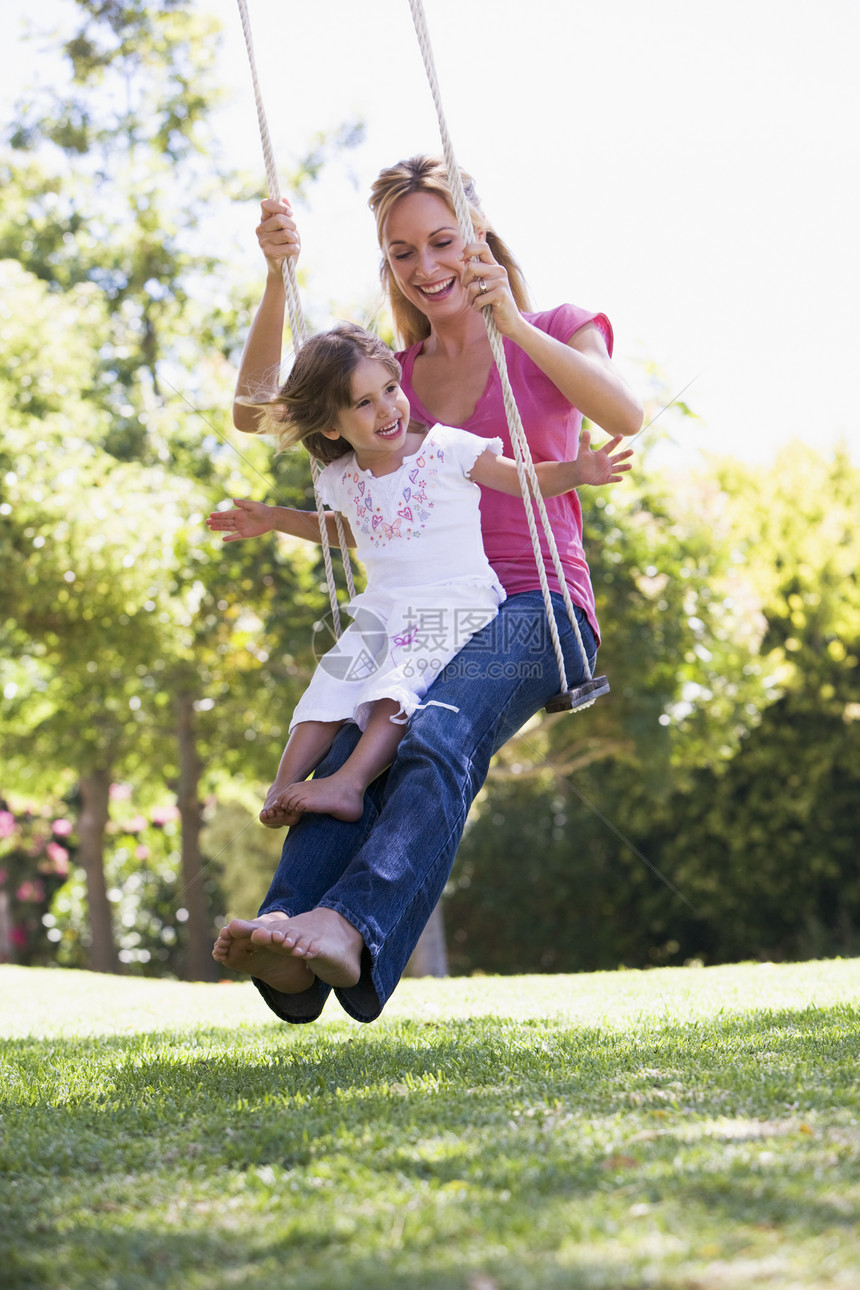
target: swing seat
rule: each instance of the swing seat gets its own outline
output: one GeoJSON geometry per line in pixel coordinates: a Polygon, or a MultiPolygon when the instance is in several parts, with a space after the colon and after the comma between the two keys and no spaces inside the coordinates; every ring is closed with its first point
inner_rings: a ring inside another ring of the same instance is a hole
{"type": "Polygon", "coordinates": [[[549,713],[568,711],[574,712],[583,710],[593,704],[596,699],[610,692],[610,685],[606,676],[596,676],[580,685],[561,692],[549,701],[545,706],[545,710],[549,713]]]}

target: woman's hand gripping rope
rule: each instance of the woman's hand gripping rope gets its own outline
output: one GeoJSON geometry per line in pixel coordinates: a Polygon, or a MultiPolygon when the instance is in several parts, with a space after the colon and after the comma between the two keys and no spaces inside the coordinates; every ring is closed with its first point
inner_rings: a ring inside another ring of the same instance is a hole
{"type": "Polygon", "coordinates": [[[301,241],[289,202],[283,198],[276,199],[266,198],[261,203],[261,220],[256,229],[258,243],[267,261],[270,273],[281,274],[282,261],[287,257],[298,257],[301,247],[301,241]]]}
{"type": "Polygon", "coordinates": [[[504,335],[520,318],[519,310],[511,292],[506,269],[496,261],[486,241],[480,240],[465,246],[462,253],[464,268],[462,279],[463,286],[469,290],[472,307],[479,311],[491,306],[493,310],[493,317],[500,332],[504,335]]]}

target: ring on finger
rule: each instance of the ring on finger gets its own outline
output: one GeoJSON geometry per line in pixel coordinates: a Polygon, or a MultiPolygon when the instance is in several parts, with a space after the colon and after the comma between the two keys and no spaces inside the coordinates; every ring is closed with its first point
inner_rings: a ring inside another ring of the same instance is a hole
{"type": "Polygon", "coordinates": [[[478,281],[479,289],[481,294],[486,293],[488,289],[487,284],[484,278],[480,278],[478,281]]]}

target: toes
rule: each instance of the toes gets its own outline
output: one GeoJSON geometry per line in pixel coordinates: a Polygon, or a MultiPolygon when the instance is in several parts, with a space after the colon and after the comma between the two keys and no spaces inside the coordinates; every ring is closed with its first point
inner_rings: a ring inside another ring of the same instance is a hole
{"type": "Polygon", "coordinates": [[[306,958],[307,957],[315,957],[318,951],[318,947],[315,941],[298,935],[292,939],[291,953],[296,957],[306,958]]]}
{"type": "Polygon", "coordinates": [[[286,789],[274,799],[266,803],[259,814],[260,823],[269,828],[290,827],[297,822],[301,814],[301,808],[295,809],[286,789]]]}

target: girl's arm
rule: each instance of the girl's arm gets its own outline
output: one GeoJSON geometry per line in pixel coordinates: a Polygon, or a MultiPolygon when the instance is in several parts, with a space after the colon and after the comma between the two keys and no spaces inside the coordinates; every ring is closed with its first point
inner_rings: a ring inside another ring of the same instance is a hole
{"type": "MultiPolygon", "coordinates": [[[[267,276],[263,297],[251,326],[241,358],[235,393],[235,397],[256,397],[268,390],[273,393],[278,383],[286,305],[282,266],[285,256],[299,256],[300,240],[289,203],[285,200],[265,199],[261,205],[261,221],[256,230],[258,241],[267,261],[267,276]]],[[[237,429],[250,433],[258,432],[260,413],[258,409],[233,401],[233,422],[237,429]]]]}
{"type": "MultiPolygon", "coordinates": [[[[535,470],[541,493],[544,497],[553,497],[585,485],[597,486],[621,481],[623,473],[631,470],[632,449],[614,452],[623,439],[619,434],[595,451],[590,448],[590,432],[585,428],[581,434],[579,455],[575,461],[547,462],[535,463],[535,470]]],[[[512,459],[484,451],[477,459],[469,474],[471,479],[480,484],[511,495],[520,496],[521,490],[516,465],[512,459]]]]}
{"type": "MultiPolygon", "coordinates": [[[[214,532],[222,532],[224,542],[260,536],[273,531],[321,544],[319,521],[316,513],[287,507],[273,506],[247,499],[234,499],[234,510],[211,512],[206,521],[207,527],[214,532]]],[[[326,525],[330,544],[337,546],[339,542],[334,512],[326,512],[326,525]]],[[[346,518],[342,517],[345,538],[349,547],[355,547],[355,541],[346,518]]]]}
{"type": "Polygon", "coordinates": [[[473,305],[478,311],[490,304],[498,330],[519,346],[582,414],[612,437],[638,434],[643,418],[643,408],[613,363],[599,328],[595,323],[587,323],[577,331],[567,344],[536,328],[521,315],[510,291],[505,269],[496,262],[486,242],[480,241],[465,246],[463,254],[465,265],[463,283],[471,288],[473,305]],[[487,291],[480,291],[483,280],[487,291]]]}

